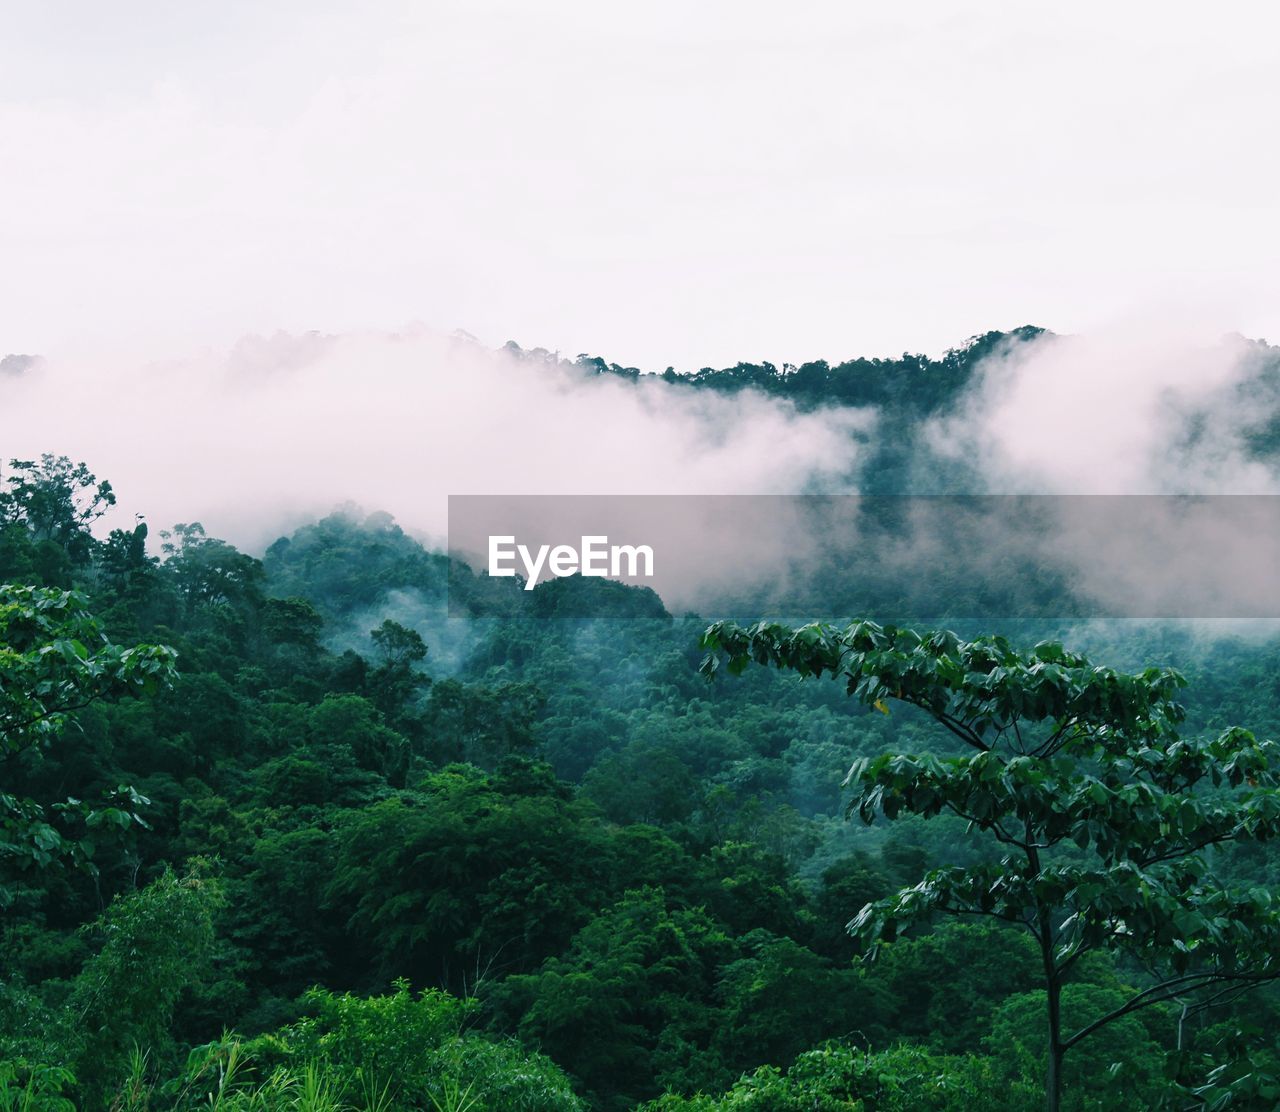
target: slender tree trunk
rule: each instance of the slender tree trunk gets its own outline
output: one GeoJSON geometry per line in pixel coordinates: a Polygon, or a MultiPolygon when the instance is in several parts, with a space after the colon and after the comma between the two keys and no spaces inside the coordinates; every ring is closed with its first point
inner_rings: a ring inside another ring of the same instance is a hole
{"type": "Polygon", "coordinates": [[[1062,1080],[1062,1069],[1064,1050],[1061,1041],[1060,984],[1055,974],[1049,971],[1052,965],[1052,951],[1046,951],[1047,966],[1048,1036],[1048,1061],[1046,1077],[1046,1112],[1059,1112],[1061,1102],[1062,1080]]]}
{"type": "MultiPolygon", "coordinates": [[[[1043,963],[1047,1004],[1048,1036],[1045,1093],[1047,1112],[1059,1112],[1061,1103],[1063,1058],[1065,1053],[1061,1035],[1061,981],[1055,958],[1055,942],[1052,910],[1042,905],[1037,907],[1037,935],[1043,963]]],[[[1041,868],[1038,852],[1029,846],[1027,853],[1032,875],[1039,876],[1041,868]]],[[[1032,833],[1028,823],[1027,842],[1032,843],[1032,833]]]]}

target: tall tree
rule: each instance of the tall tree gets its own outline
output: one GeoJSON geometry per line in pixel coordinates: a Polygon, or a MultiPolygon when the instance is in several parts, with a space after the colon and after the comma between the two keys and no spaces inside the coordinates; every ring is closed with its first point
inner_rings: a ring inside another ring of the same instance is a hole
{"type": "Polygon", "coordinates": [[[1126,674],[1099,666],[1051,641],[1021,653],[999,636],[964,642],[951,632],[918,632],[861,621],[842,629],[819,623],[804,626],[715,624],[704,633],[704,673],[714,674],[724,658],[734,674],[754,662],[844,681],[850,695],[886,711],[890,698],[921,708],[971,753],[953,757],[888,753],[855,761],[845,782],[855,792],[847,810],[867,823],[908,813],[931,817],[950,811],[998,843],[1003,855],[997,863],[932,870],[918,883],[861,909],[848,929],[868,944],[892,940],[900,929],[940,913],[987,916],[1024,927],[1035,941],[1042,963],[1047,1032],[1046,1106],[1053,1112],[1061,1106],[1063,1056],[1094,1033],[1137,1011],[1167,1001],[1180,1001],[1184,1016],[1221,1003],[1280,975],[1280,912],[1267,889],[1231,890],[1213,875],[1210,850],[1225,843],[1266,840],[1280,831],[1276,746],[1236,727],[1205,740],[1179,737],[1181,675],[1166,668],[1126,674]],[[1080,958],[1099,949],[1128,955],[1146,973],[1144,982],[1115,1007],[1071,1030],[1063,1023],[1062,990],[1080,958]]]}
{"type": "Polygon", "coordinates": [[[0,490],[0,524],[23,524],[39,539],[53,542],[67,548],[76,547],[75,555],[80,563],[87,557],[90,539],[87,529],[117,501],[108,481],[99,482],[84,463],[73,464],[69,457],[44,454],[39,461],[13,459],[9,461],[11,473],[0,490]]]}

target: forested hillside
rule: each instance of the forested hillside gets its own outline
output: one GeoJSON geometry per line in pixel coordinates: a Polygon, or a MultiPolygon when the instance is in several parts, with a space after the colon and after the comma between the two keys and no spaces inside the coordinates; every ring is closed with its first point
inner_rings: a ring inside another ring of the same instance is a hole
{"type": "MultiPolygon", "coordinates": [[[[0,1108],[197,1108],[804,1110],[1027,1109],[1045,1102],[1044,967],[1033,939],[1006,915],[948,914],[943,900],[873,938],[845,928],[869,904],[938,876],[1001,869],[993,822],[924,800],[920,783],[886,780],[863,816],[846,817],[849,767],[888,753],[957,760],[969,742],[907,662],[882,687],[853,690],[787,641],[749,643],[728,628],[703,641],[710,616],[670,615],[652,592],[572,578],[527,591],[464,571],[466,618],[445,617],[450,558],[427,550],[384,513],[339,512],[278,539],[257,559],[189,524],[99,529],[115,492],[83,464],[52,456],[7,465],[0,491],[0,924],[0,1108]],[[611,592],[609,619],[556,618],[585,590],[611,592]],[[736,676],[699,674],[708,649],[728,654],[736,676]]],[[[1004,675],[1170,666],[1188,679],[1175,704],[1162,687],[1143,707],[1103,700],[1094,710],[1100,736],[1146,737],[1152,754],[1240,725],[1260,740],[1280,733],[1280,638],[1150,623],[1020,623],[961,635],[1007,634],[1012,649],[982,675],[993,700],[1004,675]]],[[[1274,1108],[1280,1099],[1280,998],[1264,962],[1248,968],[1250,994],[1223,993],[1209,1008],[1175,994],[1124,1014],[1064,1057],[1063,1108],[1274,1108]]],[[[1039,333],[987,336],[943,359],[747,367],[668,377],[693,390],[762,389],[802,406],[877,405],[889,413],[868,488],[898,489],[918,422],[953,405],[983,354],[1039,333]]],[[[1198,961],[1225,937],[1208,910],[1174,928],[1155,924],[1143,955],[1110,944],[1085,947],[1064,971],[1060,1007],[1073,1029],[1087,1027],[1151,985],[1154,967],[1181,944],[1198,961]]],[[[1189,837],[1212,876],[1252,893],[1263,940],[1278,876],[1270,814],[1256,805],[1220,836],[1189,837]]],[[[1270,794],[1269,748],[1239,739],[1240,750],[1204,749],[1233,787],[1270,794]]],[[[943,639],[925,643],[946,699],[972,699],[973,666],[947,681],[949,662],[988,651],[943,639]]],[[[1116,828],[1114,808],[1052,837],[1096,847],[1116,828]]],[[[1207,778],[1185,788],[1196,824],[1226,821],[1207,778]]],[[[1081,767],[1119,801],[1107,754],[1089,750],[1081,767]]],[[[1257,459],[1277,448],[1261,407],[1257,459]]],[[[585,372],[639,377],[602,361],[578,360],[585,372]]],[[[1273,361],[1250,389],[1274,383],[1273,361]]],[[[1050,701],[1040,718],[1068,721],[1050,701]]]]}

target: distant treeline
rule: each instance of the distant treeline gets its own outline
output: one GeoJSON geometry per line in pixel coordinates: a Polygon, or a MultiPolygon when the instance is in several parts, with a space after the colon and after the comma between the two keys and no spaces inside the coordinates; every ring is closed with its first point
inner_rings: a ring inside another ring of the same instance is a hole
{"type": "Polygon", "coordinates": [[[1006,332],[991,331],[973,338],[936,359],[920,354],[905,353],[898,358],[853,358],[834,364],[822,359],[798,364],[741,363],[725,368],[705,367],[695,372],[678,372],[671,366],[659,374],[610,362],[599,356],[581,354],[571,361],[542,348],[524,349],[512,340],[505,345],[507,351],[529,361],[578,367],[590,374],[610,375],[637,381],[657,377],[667,382],[726,393],[748,388],[791,400],[803,410],[825,405],[886,407],[917,417],[944,411],[971,381],[976,365],[1002,345],[1025,343],[1045,333],[1043,328],[1027,325],[1006,332]]]}

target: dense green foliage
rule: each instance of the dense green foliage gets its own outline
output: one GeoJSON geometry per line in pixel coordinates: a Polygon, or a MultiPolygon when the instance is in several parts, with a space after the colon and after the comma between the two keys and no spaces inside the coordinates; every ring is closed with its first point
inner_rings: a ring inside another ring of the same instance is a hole
{"type": "Polygon", "coordinates": [[[724,654],[731,671],[741,672],[753,660],[809,676],[836,675],[851,695],[882,710],[891,698],[923,710],[973,753],[953,758],[893,753],[857,759],[845,780],[855,791],[847,810],[868,823],[906,812],[930,818],[949,812],[996,841],[1004,852],[996,862],[939,868],[888,899],[867,903],[848,929],[872,946],[940,913],[992,918],[1027,930],[1042,955],[1048,1040],[1047,1089],[1051,1111],[1061,1104],[1064,1055],[1090,1036],[1146,1008],[1176,999],[1184,1018],[1280,977],[1280,912],[1267,888],[1230,889],[1217,878],[1206,852],[1230,844],[1267,842],[1280,831],[1280,776],[1275,745],[1235,726],[1208,740],[1182,739],[1175,730],[1186,714],[1175,698],[1186,681],[1170,668],[1122,674],[1048,640],[1021,654],[1001,636],[966,642],[949,632],[922,633],[861,621],[843,630],[817,623],[795,629],[764,622],[746,630],[731,622],[716,623],[705,633],[706,671],[714,674],[724,654]],[[1088,954],[1108,951],[1130,958],[1149,980],[1072,1028],[1063,1025],[1064,989],[1072,969],[1088,954]]]}
{"type": "MultiPolygon", "coordinates": [[[[1026,785],[990,771],[925,705],[875,706],[906,692],[902,684],[849,699],[844,685],[761,668],[710,685],[698,675],[704,621],[668,616],[641,592],[616,596],[629,621],[532,617],[503,585],[475,580],[470,619],[444,617],[448,558],[427,552],[385,515],[330,517],[278,541],[257,561],[190,523],[173,527],[150,552],[145,525],[96,539],[87,530],[111,490],[65,460],[12,465],[0,515],[3,752],[5,909],[0,920],[0,1107],[475,1109],[1023,1109],[1042,1101],[1044,972],[1033,938],[1002,919],[949,922],[903,912],[901,890],[940,894],[937,877],[988,876],[1005,851],[923,796],[927,776],[967,776],[963,812],[986,790],[993,809],[976,824],[990,831],[1026,785]],[[842,780],[853,763],[855,801],[895,822],[845,822],[842,780]],[[870,903],[880,942],[874,956],[843,928],[870,903]],[[51,723],[34,729],[30,700],[39,697],[51,723]]],[[[1166,1001],[1125,1015],[1065,1058],[1066,1107],[1275,1107],[1277,994],[1266,989],[1200,1013],[1166,1001]]],[[[1241,720],[1261,739],[1280,725],[1280,642],[1194,639],[1181,629],[1010,629],[1007,666],[1036,667],[1019,645],[1066,637],[1123,670],[1157,660],[1187,675],[1177,740],[1147,739],[1205,773],[1202,786],[1182,785],[1177,821],[1210,825],[1229,794],[1255,792],[1263,743],[1226,729],[1241,720]]],[[[1060,1007],[1073,1032],[1114,1010],[1152,981],[1131,950],[1105,943],[1115,918],[1079,892],[1081,948],[1062,978],[1060,1007]]],[[[1105,841],[1126,782],[1105,747],[1051,772],[1063,819],[1064,872],[1101,853],[1109,870],[1133,858],[1105,841]]],[[[1196,879],[1264,901],[1280,879],[1265,845],[1222,840],[1196,879]]],[[[544,613],[571,611],[573,580],[557,583],[544,613]]],[[[1149,675],[1158,703],[1173,696],[1163,671],[1149,675]]]]}

